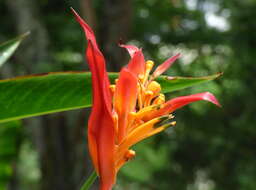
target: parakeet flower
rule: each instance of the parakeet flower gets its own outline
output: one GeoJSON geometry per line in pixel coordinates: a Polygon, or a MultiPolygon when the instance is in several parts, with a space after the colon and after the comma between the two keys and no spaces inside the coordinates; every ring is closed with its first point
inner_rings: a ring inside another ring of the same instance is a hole
{"type": "Polygon", "coordinates": [[[115,183],[117,173],[121,167],[135,156],[135,151],[130,148],[140,141],[164,130],[169,127],[174,126],[176,122],[172,120],[174,117],[172,114],[175,110],[195,101],[204,100],[211,102],[214,104],[219,105],[218,101],[211,93],[207,92],[186,96],[178,97],[165,102],[165,95],[161,93],[161,87],[159,83],[153,80],[167,70],[180,55],[179,53],[167,60],[155,69],[155,71],[151,74],[154,63],[151,61],[145,61],[142,50],[132,45],[118,44],[129,52],[131,58],[128,64],[120,72],[119,77],[114,84],[111,85],[108,76],[105,65],[105,60],[97,44],[94,33],[90,27],[81,18],[74,10],[72,10],[77,20],[83,29],[88,42],[88,46],[86,52],[86,56],[92,75],[92,80],[93,98],[92,109],[88,124],[88,141],[89,151],[96,171],[100,179],[100,190],[110,190],[115,183]]]}

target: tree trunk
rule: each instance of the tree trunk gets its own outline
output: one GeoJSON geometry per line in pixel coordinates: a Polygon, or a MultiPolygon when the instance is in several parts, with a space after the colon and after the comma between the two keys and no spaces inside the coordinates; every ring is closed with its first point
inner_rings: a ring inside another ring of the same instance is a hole
{"type": "Polygon", "coordinates": [[[23,49],[17,51],[17,62],[15,66],[14,74],[23,74],[34,73],[39,71],[42,64],[46,64],[49,60],[48,47],[49,43],[47,31],[43,24],[40,20],[40,14],[39,9],[36,2],[32,0],[6,0],[8,7],[13,18],[15,22],[17,33],[20,34],[30,31],[31,33],[27,39],[23,43],[23,49]]]}
{"type": "Polygon", "coordinates": [[[126,42],[128,38],[131,29],[132,11],[132,0],[119,1],[121,0],[103,0],[103,6],[102,10],[103,14],[100,20],[101,27],[100,28],[100,41],[106,58],[108,62],[108,67],[113,71],[119,71],[122,66],[126,64],[127,58],[127,54],[122,48],[118,47],[118,43],[120,39],[126,42]]]}
{"type": "MultiPolygon", "coordinates": [[[[74,154],[76,156],[75,149],[76,145],[72,141],[72,130],[74,129],[68,126],[66,114],[62,113],[61,114],[57,114],[26,120],[26,129],[28,130],[28,134],[32,134],[32,138],[36,146],[37,151],[39,152],[39,156],[42,176],[41,183],[42,190],[56,189],[67,190],[76,189],[74,177],[74,170],[76,163],[74,154]]],[[[14,63],[13,71],[14,75],[20,75],[32,73],[41,72],[42,65],[49,64],[50,57],[48,50],[48,33],[46,28],[41,20],[40,8],[35,0],[7,0],[6,2],[11,14],[15,21],[17,33],[23,33],[27,31],[31,31],[31,35],[24,41],[22,51],[17,51],[17,58],[14,63]]],[[[85,168],[82,165],[81,168],[85,168]]]]}

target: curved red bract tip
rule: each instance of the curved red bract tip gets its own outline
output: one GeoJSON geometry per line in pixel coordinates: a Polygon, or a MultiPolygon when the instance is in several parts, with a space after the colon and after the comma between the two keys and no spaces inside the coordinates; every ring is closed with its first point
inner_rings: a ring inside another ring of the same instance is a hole
{"type": "Polygon", "coordinates": [[[135,52],[139,51],[140,49],[137,47],[133,45],[126,45],[121,43],[117,44],[121,47],[126,49],[132,58],[134,56],[135,52]]]}
{"type": "Polygon", "coordinates": [[[99,50],[96,40],[95,35],[93,31],[90,27],[79,15],[72,7],[71,10],[75,17],[78,23],[81,25],[85,32],[86,37],[88,41],[90,40],[95,48],[95,49],[99,50]]]}
{"type": "Polygon", "coordinates": [[[174,108],[175,107],[177,109],[186,105],[193,102],[203,100],[210,102],[220,107],[222,107],[221,106],[218,101],[212,93],[208,92],[202,92],[204,93],[200,93],[186,96],[182,96],[172,99],[165,103],[170,105],[174,108]]]}
{"type": "Polygon", "coordinates": [[[176,60],[177,59],[180,57],[180,53],[176,54],[175,56],[173,56],[165,61],[165,62],[158,66],[152,75],[153,78],[155,78],[159,76],[172,66],[172,65],[176,60]]]}
{"type": "Polygon", "coordinates": [[[142,75],[144,75],[145,71],[145,61],[144,56],[141,50],[137,51],[136,51],[128,64],[127,67],[130,71],[132,73],[137,76],[142,75]]]}
{"type": "Polygon", "coordinates": [[[183,107],[184,106],[194,102],[204,100],[212,103],[220,107],[222,107],[221,106],[215,96],[209,92],[202,92],[204,93],[200,93],[186,96],[182,96],[175,98],[172,99],[166,102],[162,107],[162,108],[156,111],[155,111],[148,115],[143,118],[143,120],[149,120],[156,117],[160,117],[159,116],[171,113],[176,110],[183,107]]]}

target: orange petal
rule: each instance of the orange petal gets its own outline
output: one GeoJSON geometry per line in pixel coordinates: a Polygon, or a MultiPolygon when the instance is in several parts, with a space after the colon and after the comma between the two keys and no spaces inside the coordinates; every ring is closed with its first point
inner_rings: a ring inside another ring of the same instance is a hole
{"type": "Polygon", "coordinates": [[[145,73],[145,63],[144,56],[141,50],[134,52],[134,55],[129,62],[127,66],[127,67],[133,74],[137,76],[142,75],[142,77],[145,73]]]}
{"type": "Polygon", "coordinates": [[[116,87],[114,95],[114,108],[116,112],[118,115],[118,137],[119,143],[122,140],[126,133],[128,122],[128,114],[135,109],[137,97],[137,79],[127,68],[123,68],[120,73],[120,74],[116,87]]]}

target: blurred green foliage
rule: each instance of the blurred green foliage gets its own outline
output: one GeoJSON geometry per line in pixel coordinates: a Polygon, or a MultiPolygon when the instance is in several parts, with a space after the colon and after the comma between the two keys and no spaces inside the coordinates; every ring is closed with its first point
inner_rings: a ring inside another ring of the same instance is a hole
{"type": "MultiPolygon", "coordinates": [[[[255,99],[256,87],[255,75],[256,43],[255,0],[231,0],[227,1],[223,0],[147,0],[143,1],[133,0],[133,13],[132,32],[129,41],[143,47],[146,57],[153,60],[158,64],[176,52],[182,52],[182,58],[169,70],[168,75],[193,76],[201,76],[208,75],[218,72],[224,72],[224,76],[216,81],[183,91],[170,94],[170,97],[205,91],[209,91],[215,94],[220,101],[223,107],[219,109],[206,103],[199,103],[193,104],[175,113],[177,126],[157,136],[147,140],[134,147],[137,153],[137,157],[123,168],[120,172],[116,189],[138,189],[143,190],[154,189],[167,190],[171,189],[178,190],[254,190],[256,186],[256,121],[255,117],[256,103],[255,99]]],[[[60,70],[75,70],[83,68],[82,64],[84,45],[81,41],[83,35],[69,11],[70,4],[59,1],[40,0],[37,5],[39,10],[45,13],[42,19],[49,32],[50,43],[49,50],[52,56],[51,63],[42,68],[41,72],[60,70]]],[[[21,135],[18,131],[22,129],[13,127],[4,129],[15,131],[7,133],[1,132],[0,143],[3,135],[8,143],[5,149],[0,148],[0,156],[7,148],[13,151],[9,156],[7,160],[1,156],[0,163],[0,171],[1,181],[6,184],[12,177],[12,166],[10,161],[16,159],[24,146],[20,146],[21,150],[10,148],[21,135]]],[[[4,15],[1,19],[0,39],[8,39],[13,32],[14,24],[7,21],[8,11],[2,7],[6,5],[0,1],[0,12],[4,15]]],[[[97,23],[103,22],[100,17],[102,9],[101,0],[95,0],[95,7],[96,15],[99,15],[97,23]]],[[[39,183],[40,175],[34,178],[30,178],[26,184],[22,184],[21,189],[31,189],[29,184],[39,183]]],[[[73,7],[79,7],[77,1],[70,1],[73,7]]],[[[37,164],[31,164],[35,168],[39,169],[37,164]]],[[[38,150],[32,150],[35,154],[38,150]]]]}
{"type": "Polygon", "coordinates": [[[15,162],[17,161],[19,146],[20,146],[19,142],[21,141],[20,137],[22,136],[21,133],[21,123],[18,121],[12,121],[14,122],[5,123],[0,125],[0,176],[0,189],[4,189],[4,187],[6,187],[8,180],[10,180],[13,174],[13,171],[14,167],[17,167],[15,162]]]}

